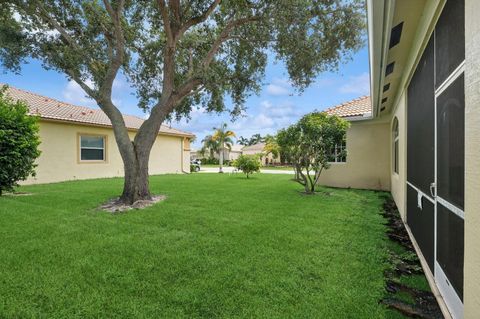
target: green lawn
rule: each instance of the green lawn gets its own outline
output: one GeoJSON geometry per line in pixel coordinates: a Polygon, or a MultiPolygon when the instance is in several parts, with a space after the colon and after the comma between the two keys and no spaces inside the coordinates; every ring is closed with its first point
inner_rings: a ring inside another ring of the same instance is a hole
{"type": "MultiPolygon", "coordinates": [[[[292,171],[293,173],[293,168],[290,166],[263,166],[259,169],[264,170],[281,170],[292,171]]],[[[202,164],[201,167],[215,168],[219,168],[219,165],[213,164],[202,164]]],[[[224,165],[224,167],[228,167],[228,165],[224,165]]]]}
{"type": "Polygon", "coordinates": [[[380,211],[382,202],[381,193],[367,191],[323,188],[317,196],[306,196],[299,193],[301,187],[290,180],[291,176],[259,174],[248,180],[242,175],[195,174],[157,176],[151,177],[151,187],[154,193],[167,194],[167,200],[147,209],[116,215],[96,211],[94,207],[120,193],[122,179],[106,179],[23,187],[19,191],[34,193],[30,196],[3,196],[0,201],[0,318],[120,317],[125,318],[193,317],[304,318],[387,318],[399,316],[377,303],[385,295],[384,280],[388,244],[380,211]]]}
{"type": "Polygon", "coordinates": [[[283,170],[292,171],[293,173],[293,168],[290,166],[262,166],[261,169],[264,170],[283,170]]]}

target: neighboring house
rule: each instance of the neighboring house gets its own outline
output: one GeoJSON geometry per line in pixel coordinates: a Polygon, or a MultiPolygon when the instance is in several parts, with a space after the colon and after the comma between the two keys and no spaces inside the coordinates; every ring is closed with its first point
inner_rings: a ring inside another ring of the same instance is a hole
{"type": "Polygon", "coordinates": [[[191,149],[190,152],[190,160],[204,159],[203,158],[205,157],[201,155],[198,150],[194,149],[191,149]]]}
{"type": "MultiPolygon", "coordinates": [[[[28,179],[25,184],[58,182],[67,180],[101,178],[120,176],[124,174],[123,163],[117,147],[110,121],[102,110],[77,106],[9,86],[7,93],[12,99],[25,101],[28,105],[30,114],[39,116],[39,133],[41,142],[40,146],[41,154],[37,160],[36,177],[28,179]]],[[[162,126],[151,152],[149,166],[149,174],[176,173],[189,173],[190,147],[190,140],[195,135],[165,126],[162,126]]],[[[124,119],[132,140],[144,120],[136,116],[124,115],[124,119]]]]}
{"type": "Polygon", "coordinates": [[[346,145],[337,146],[340,148],[346,148],[347,155],[343,157],[336,156],[332,159],[330,169],[323,171],[318,183],[336,187],[346,187],[383,190],[390,190],[390,157],[389,144],[390,140],[389,133],[389,121],[372,119],[372,104],[369,96],[365,96],[325,110],[328,114],[340,116],[350,122],[350,127],[347,131],[346,140],[346,145]]]}
{"type": "MultiPolygon", "coordinates": [[[[242,145],[238,145],[234,144],[235,145],[232,145],[231,149],[225,148],[224,151],[224,160],[232,161],[237,159],[242,153],[242,145]]],[[[190,152],[190,156],[191,160],[209,158],[210,154],[208,150],[204,154],[200,154],[200,150],[193,150],[190,152]]],[[[219,153],[214,153],[214,158],[219,159],[219,153]]]]}
{"type": "MultiPolygon", "coordinates": [[[[231,149],[225,149],[224,152],[224,159],[231,161],[238,159],[239,156],[242,155],[242,149],[243,147],[244,146],[235,144],[231,146],[231,149]]],[[[215,157],[218,157],[218,153],[217,156],[215,157]]]]}
{"type": "Polygon", "coordinates": [[[242,154],[247,155],[254,155],[259,154],[257,155],[261,156],[261,161],[263,166],[275,164],[279,164],[280,163],[280,159],[279,157],[275,158],[274,157],[271,153],[266,156],[265,153],[264,149],[265,147],[265,143],[259,143],[252,145],[248,146],[244,146],[242,149],[242,154]]]}
{"type": "Polygon", "coordinates": [[[479,318],[480,314],[480,65],[480,0],[418,0],[386,1],[368,0],[368,19],[372,99],[366,97],[326,110],[331,114],[337,114],[351,121],[346,140],[347,155],[345,163],[337,163],[322,174],[321,183],[334,186],[382,189],[391,192],[416,248],[431,287],[446,317],[461,318],[479,318]]]}

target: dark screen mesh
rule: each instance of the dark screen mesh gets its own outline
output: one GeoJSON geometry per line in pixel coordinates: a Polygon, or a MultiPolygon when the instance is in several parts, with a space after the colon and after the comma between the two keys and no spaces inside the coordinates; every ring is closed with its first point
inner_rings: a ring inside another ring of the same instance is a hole
{"type": "Polygon", "coordinates": [[[464,208],[464,175],[465,169],[464,164],[464,138],[465,134],[464,127],[465,115],[464,106],[464,76],[460,75],[437,99],[437,194],[444,199],[462,209],[464,208]]]}
{"type": "Polygon", "coordinates": [[[464,220],[440,204],[437,204],[437,261],[445,273],[456,292],[463,301],[463,278],[464,256],[464,220]]]}
{"type": "Polygon", "coordinates": [[[448,0],[444,8],[435,28],[435,42],[436,76],[436,88],[438,88],[459,65],[465,58],[465,29],[464,0],[448,0]]]}
{"type": "Polygon", "coordinates": [[[427,262],[430,269],[433,274],[434,260],[434,204],[425,198],[422,198],[422,208],[418,208],[417,191],[408,185],[407,188],[407,222],[427,262]]]}
{"type": "Polygon", "coordinates": [[[425,193],[430,194],[429,188],[431,183],[434,182],[434,102],[435,98],[434,93],[434,79],[433,38],[431,38],[421,58],[414,74],[408,88],[408,113],[407,132],[408,136],[407,143],[407,180],[425,193]]]}

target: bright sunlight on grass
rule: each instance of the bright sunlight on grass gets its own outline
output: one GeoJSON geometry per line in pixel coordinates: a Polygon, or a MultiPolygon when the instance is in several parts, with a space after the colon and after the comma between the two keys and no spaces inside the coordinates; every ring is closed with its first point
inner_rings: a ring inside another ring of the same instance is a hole
{"type": "Polygon", "coordinates": [[[23,192],[32,192],[31,196],[5,196],[0,198],[0,317],[79,317],[143,317],[201,317],[378,318],[388,317],[390,312],[378,302],[385,295],[383,271],[386,267],[387,243],[384,220],[379,213],[382,203],[381,192],[321,188],[319,194],[312,196],[301,195],[299,185],[291,181],[289,175],[256,175],[248,181],[243,175],[213,174],[155,176],[150,179],[153,193],[168,195],[167,199],[151,208],[115,215],[94,210],[99,205],[121,192],[122,179],[109,179],[69,182],[19,188],[23,192]]]}

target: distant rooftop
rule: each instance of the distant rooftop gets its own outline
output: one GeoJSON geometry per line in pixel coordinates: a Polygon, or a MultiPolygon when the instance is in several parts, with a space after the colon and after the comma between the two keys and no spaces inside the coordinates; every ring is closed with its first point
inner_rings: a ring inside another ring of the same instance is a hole
{"type": "Polygon", "coordinates": [[[341,104],[327,109],[325,112],[331,115],[336,115],[342,117],[346,119],[356,117],[369,117],[372,112],[372,108],[370,96],[363,96],[358,98],[341,104]]]}
{"type": "Polygon", "coordinates": [[[244,151],[263,151],[265,147],[265,143],[258,143],[256,144],[251,145],[247,146],[245,146],[241,149],[244,151]]]}
{"type": "MultiPolygon", "coordinates": [[[[30,115],[39,115],[42,119],[72,122],[89,125],[106,126],[111,127],[112,125],[110,120],[102,110],[79,106],[63,102],[31,92],[9,86],[6,92],[8,96],[14,100],[21,100],[28,104],[30,115]]],[[[145,120],[136,116],[123,114],[123,118],[128,129],[138,130],[145,120]]],[[[194,134],[169,127],[162,124],[159,133],[170,135],[177,135],[189,137],[193,137],[194,134]]],[[[0,88],[4,85],[0,83],[0,88]]]]}

